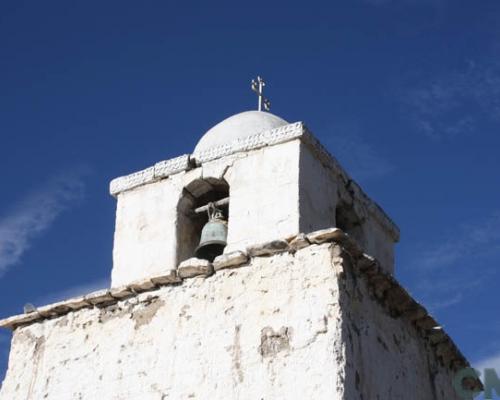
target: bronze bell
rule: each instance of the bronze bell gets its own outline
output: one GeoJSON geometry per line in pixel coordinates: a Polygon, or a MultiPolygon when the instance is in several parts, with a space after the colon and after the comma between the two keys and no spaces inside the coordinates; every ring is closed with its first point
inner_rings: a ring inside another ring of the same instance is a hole
{"type": "Polygon", "coordinates": [[[212,203],[209,203],[208,208],[208,213],[209,219],[202,229],[199,246],[196,248],[195,252],[196,258],[205,259],[212,262],[216,256],[221,255],[227,243],[227,221],[225,221],[221,210],[217,209],[212,203]]]}

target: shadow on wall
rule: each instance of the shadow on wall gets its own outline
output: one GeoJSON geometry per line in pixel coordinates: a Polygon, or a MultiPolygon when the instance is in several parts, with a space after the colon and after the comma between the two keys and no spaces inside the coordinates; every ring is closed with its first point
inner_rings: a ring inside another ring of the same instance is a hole
{"type": "Polygon", "coordinates": [[[366,236],[364,232],[363,225],[363,220],[359,217],[355,211],[353,206],[349,205],[344,202],[340,202],[336,208],[336,227],[341,229],[351,237],[355,239],[360,246],[364,248],[366,244],[366,236]]]}

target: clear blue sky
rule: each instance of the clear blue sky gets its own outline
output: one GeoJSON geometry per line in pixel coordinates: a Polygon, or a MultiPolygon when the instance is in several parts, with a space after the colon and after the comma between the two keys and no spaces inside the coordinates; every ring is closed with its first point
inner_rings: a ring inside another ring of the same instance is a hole
{"type": "MultiPolygon", "coordinates": [[[[41,304],[107,284],[110,273],[115,200],[107,194],[109,180],[192,150],[198,138],[211,126],[231,114],[255,108],[256,100],[248,85],[258,73],[266,79],[274,113],[290,121],[304,120],[310,128],[402,229],[397,254],[396,276],[432,311],[475,365],[500,366],[499,278],[500,238],[499,165],[500,131],[500,3],[495,0],[352,0],[321,2],[240,2],[24,1],[0,2],[0,285],[2,317],[21,312],[24,303],[41,304]]],[[[0,377],[5,370],[10,334],[0,332],[0,377]]]]}

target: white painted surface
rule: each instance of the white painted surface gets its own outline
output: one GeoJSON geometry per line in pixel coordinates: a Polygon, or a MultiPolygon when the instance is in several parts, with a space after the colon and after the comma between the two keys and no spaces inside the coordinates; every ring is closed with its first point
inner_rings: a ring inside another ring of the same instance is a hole
{"type": "Polygon", "coordinates": [[[226,175],[230,188],[229,224],[228,229],[228,245],[225,252],[244,249],[251,244],[263,242],[280,237],[286,237],[299,233],[299,204],[298,200],[299,184],[299,156],[300,140],[294,140],[286,143],[249,152],[246,157],[235,160],[231,168],[226,175]]]}
{"type": "Polygon", "coordinates": [[[321,229],[335,226],[335,211],[338,200],[338,184],[333,175],[332,171],[324,167],[307,146],[301,143],[300,148],[300,162],[299,166],[300,172],[299,205],[300,203],[300,232],[309,233],[321,229]]]}
{"type": "Polygon", "coordinates": [[[447,400],[461,399],[454,390],[452,383],[455,373],[438,362],[434,349],[418,333],[413,324],[401,317],[391,317],[381,305],[375,301],[371,290],[367,289],[366,281],[353,272],[348,263],[344,263],[344,282],[340,300],[343,313],[342,324],[345,341],[345,355],[347,362],[345,366],[345,399],[354,400],[372,399],[447,400]]]}
{"type": "Polygon", "coordinates": [[[176,236],[177,204],[180,198],[182,189],[181,173],[167,179],[124,192],[118,195],[113,255],[112,286],[119,286],[148,276],[157,275],[161,272],[171,270],[177,266],[177,240],[176,236]]]}
{"type": "Polygon", "coordinates": [[[240,113],[231,116],[225,119],[207,131],[199,141],[194,150],[195,155],[212,148],[230,144],[237,139],[241,139],[288,124],[288,122],[277,116],[267,112],[257,111],[253,110],[240,113]]]}
{"type": "Polygon", "coordinates": [[[224,399],[340,399],[350,400],[373,399],[438,400],[458,399],[451,386],[451,373],[437,362],[434,355],[412,325],[404,319],[390,317],[385,309],[374,301],[362,278],[356,277],[336,244],[312,245],[297,252],[252,259],[249,266],[221,271],[208,278],[196,278],[184,281],[183,285],[164,287],[109,307],[86,309],[17,329],[14,333],[7,375],[0,392],[0,400],[46,399],[51,400],[224,399]]]}
{"type": "Polygon", "coordinates": [[[393,272],[393,238],[371,214],[359,197],[352,196],[339,176],[321,163],[307,145],[303,144],[299,138],[291,141],[229,156],[205,163],[201,167],[172,175],[165,179],[153,182],[119,194],[118,199],[113,260],[112,285],[116,286],[176,268],[179,262],[192,257],[199,240],[200,226],[191,225],[190,218],[177,209],[184,187],[196,198],[209,191],[214,182],[225,180],[229,185],[230,197],[227,246],[225,253],[245,249],[250,245],[267,241],[279,237],[283,238],[336,225],[335,212],[339,200],[353,204],[353,208],[363,219],[361,245],[367,253],[377,258],[388,272],[393,272]]]}
{"type": "Polygon", "coordinates": [[[191,399],[335,399],[338,388],[339,364],[334,354],[341,354],[337,325],[336,281],[331,269],[330,250],[311,247],[294,256],[287,254],[253,260],[252,265],[235,270],[224,270],[207,279],[194,278],[177,287],[166,287],[156,292],[140,295],[135,304],[131,299],[110,308],[81,310],[56,319],[48,320],[15,330],[7,376],[0,393],[0,400],[45,399],[49,400],[96,399],[130,400],[191,399]],[[282,338],[272,337],[281,332],[282,338]]]}

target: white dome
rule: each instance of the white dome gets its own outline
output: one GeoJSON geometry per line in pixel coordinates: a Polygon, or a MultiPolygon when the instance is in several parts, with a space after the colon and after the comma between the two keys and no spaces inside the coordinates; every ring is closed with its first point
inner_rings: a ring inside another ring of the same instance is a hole
{"type": "Polygon", "coordinates": [[[279,117],[267,112],[257,111],[247,111],[232,116],[222,121],[206,132],[198,142],[194,150],[194,154],[198,154],[213,147],[231,143],[235,140],[244,138],[275,128],[288,124],[288,122],[279,117]]]}

